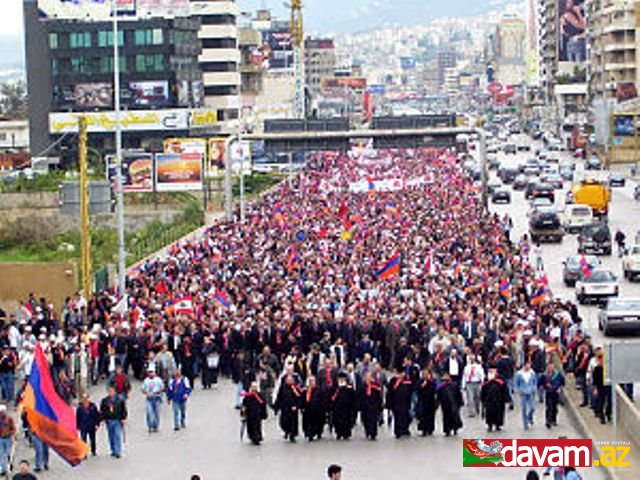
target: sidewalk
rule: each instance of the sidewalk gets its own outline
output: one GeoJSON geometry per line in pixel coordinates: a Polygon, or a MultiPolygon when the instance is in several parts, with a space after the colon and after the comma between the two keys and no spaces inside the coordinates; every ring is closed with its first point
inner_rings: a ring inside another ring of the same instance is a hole
{"type": "Polygon", "coordinates": [[[601,445],[596,445],[596,442],[619,441],[629,442],[631,448],[627,460],[631,462],[631,467],[618,467],[602,469],[609,480],[636,480],[640,478],[640,457],[636,446],[626,434],[623,428],[618,424],[617,434],[614,437],[614,429],[611,423],[603,425],[594,415],[592,410],[587,407],[580,407],[582,396],[581,392],[576,389],[574,380],[570,376],[565,389],[565,396],[567,400],[566,411],[573,418],[575,426],[585,438],[591,438],[594,442],[593,448],[594,458],[601,457],[601,445]]]}

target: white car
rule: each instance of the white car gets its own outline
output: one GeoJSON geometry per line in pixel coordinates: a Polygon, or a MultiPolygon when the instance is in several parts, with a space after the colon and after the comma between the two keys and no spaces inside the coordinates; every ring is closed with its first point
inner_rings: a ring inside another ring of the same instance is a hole
{"type": "Polygon", "coordinates": [[[635,280],[640,274],[640,245],[634,245],[629,249],[627,254],[623,260],[623,273],[625,278],[631,281],[635,280]]]}
{"type": "Polygon", "coordinates": [[[611,297],[617,297],[619,293],[619,285],[616,277],[611,271],[603,269],[597,269],[586,275],[582,275],[576,283],[576,298],[579,303],[583,304],[593,300],[600,301],[605,300],[611,297]]]}
{"type": "Polygon", "coordinates": [[[592,208],[586,205],[570,204],[565,207],[564,214],[564,225],[567,232],[572,233],[577,233],[584,225],[588,225],[592,223],[594,217],[592,208]]]}

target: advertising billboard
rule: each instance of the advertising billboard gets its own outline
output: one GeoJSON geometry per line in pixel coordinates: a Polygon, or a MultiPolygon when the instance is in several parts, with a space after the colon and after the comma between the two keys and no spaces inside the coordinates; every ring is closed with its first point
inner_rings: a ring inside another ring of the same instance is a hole
{"type": "Polygon", "coordinates": [[[561,62],[575,62],[582,63],[586,62],[587,26],[585,15],[585,0],[557,0],[558,36],[558,60],[561,62]]]}
{"type": "Polygon", "coordinates": [[[223,168],[225,164],[226,160],[225,143],[227,139],[220,137],[216,138],[210,138],[208,142],[208,153],[209,165],[212,167],[223,168]]]}
{"type": "Polygon", "coordinates": [[[615,115],[613,125],[614,132],[613,132],[615,136],[631,136],[635,135],[634,119],[634,115],[615,115]]]}
{"type": "MultiPolygon", "coordinates": [[[[189,109],[166,109],[164,110],[142,110],[122,112],[120,119],[123,131],[158,131],[185,130],[189,128],[189,109]]],[[[87,119],[89,133],[106,133],[115,131],[115,111],[110,111],[81,113],[77,112],[57,112],[49,114],[49,126],[51,134],[74,133],[78,131],[78,124],[80,116],[84,115],[87,119]]]]}
{"type": "Polygon", "coordinates": [[[166,106],[169,102],[169,87],[167,81],[140,81],[138,82],[129,82],[129,87],[131,91],[131,98],[130,103],[135,106],[154,106],[152,107],[166,106]]]}
{"type": "Polygon", "coordinates": [[[170,17],[190,16],[189,6],[190,0],[137,0],[137,16],[170,17]]]}
{"type": "Polygon", "coordinates": [[[204,158],[206,157],[207,149],[207,141],[203,138],[172,138],[164,140],[163,145],[164,153],[175,153],[179,154],[184,153],[198,153],[204,158]]]}
{"type": "Polygon", "coordinates": [[[335,77],[333,78],[326,78],[322,79],[321,84],[321,88],[323,91],[333,89],[342,89],[361,90],[363,91],[367,89],[367,79],[359,77],[335,77]]]}
{"type": "MultiPolygon", "coordinates": [[[[111,18],[112,0],[37,0],[40,12],[47,18],[93,20],[107,20],[111,18]]],[[[116,0],[119,15],[124,16],[149,17],[184,17],[189,16],[189,0],[116,0]]]]}
{"type": "Polygon", "coordinates": [[[271,31],[263,32],[263,38],[264,44],[263,51],[267,59],[265,61],[265,67],[269,69],[284,69],[293,68],[293,48],[291,40],[291,34],[287,29],[280,31],[271,31]]]}
{"type": "Polygon", "coordinates": [[[81,83],[74,86],[74,95],[75,105],[80,108],[108,108],[112,106],[113,90],[110,83],[81,83]]]}
{"type": "MultiPolygon", "coordinates": [[[[122,163],[123,189],[126,192],[149,192],[153,191],[153,155],[149,153],[125,151],[123,154],[122,163]]],[[[114,183],[117,175],[117,168],[115,156],[111,155],[106,157],[107,171],[107,178],[110,182],[114,183]]]]}
{"type": "Polygon", "coordinates": [[[195,153],[165,153],[156,155],[156,187],[159,192],[180,191],[187,191],[202,190],[203,181],[202,162],[202,155],[195,153]]]}

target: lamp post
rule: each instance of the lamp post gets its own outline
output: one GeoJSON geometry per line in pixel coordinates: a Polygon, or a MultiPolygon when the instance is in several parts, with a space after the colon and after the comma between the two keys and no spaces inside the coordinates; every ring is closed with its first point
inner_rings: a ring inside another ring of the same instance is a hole
{"type": "Polygon", "coordinates": [[[116,209],[118,240],[118,288],[121,298],[124,298],[126,291],[126,251],[124,221],[124,204],[122,167],[123,163],[122,158],[122,128],[120,120],[121,107],[120,104],[120,73],[119,62],[118,21],[117,0],[112,0],[112,7],[113,55],[114,94],[115,134],[116,158],[116,194],[117,202],[116,209]]]}

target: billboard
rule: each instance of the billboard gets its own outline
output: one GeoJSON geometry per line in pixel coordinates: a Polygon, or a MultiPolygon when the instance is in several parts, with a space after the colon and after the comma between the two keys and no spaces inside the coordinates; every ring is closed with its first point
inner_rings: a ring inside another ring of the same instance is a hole
{"type": "MultiPolygon", "coordinates": [[[[126,192],[149,192],[153,191],[153,156],[151,153],[123,151],[122,164],[123,190],[126,192]]],[[[106,157],[107,171],[107,177],[110,182],[114,183],[117,175],[117,169],[116,160],[114,155],[110,155],[106,157]]]]}
{"type": "Polygon", "coordinates": [[[202,162],[202,155],[195,153],[164,153],[156,155],[156,186],[157,190],[162,192],[175,191],[187,191],[202,190],[203,181],[202,162]]]}
{"type": "Polygon", "coordinates": [[[131,91],[131,96],[130,103],[135,106],[151,106],[155,107],[162,106],[166,106],[169,102],[169,87],[167,81],[141,81],[137,82],[130,82],[129,87],[131,91]]]}
{"type": "Polygon", "coordinates": [[[265,65],[268,69],[284,69],[293,68],[293,48],[291,40],[291,35],[288,29],[279,31],[271,31],[263,32],[263,52],[266,58],[265,65]]]}
{"type": "Polygon", "coordinates": [[[137,15],[140,16],[167,17],[185,17],[190,15],[189,4],[191,0],[137,0],[137,15]]]}
{"type": "MultiPolygon", "coordinates": [[[[46,18],[71,19],[98,20],[107,20],[111,18],[112,0],[37,0],[39,9],[46,18]]],[[[116,0],[119,15],[124,16],[149,17],[184,17],[189,16],[189,0],[116,0]]]]}
{"type": "Polygon", "coordinates": [[[75,85],[74,94],[75,105],[80,108],[108,108],[112,106],[113,91],[110,83],[83,83],[75,85]]]}
{"type": "Polygon", "coordinates": [[[367,89],[367,79],[359,77],[335,77],[333,78],[326,78],[322,79],[321,84],[321,88],[323,91],[331,89],[340,89],[363,90],[363,91],[367,89]]]}
{"type": "Polygon", "coordinates": [[[226,160],[226,156],[225,145],[226,139],[222,137],[216,138],[210,138],[208,142],[208,152],[209,166],[214,167],[223,168],[225,164],[226,160]]]}
{"type": "Polygon", "coordinates": [[[198,153],[204,158],[206,157],[207,149],[207,141],[203,138],[171,138],[164,140],[163,145],[164,153],[198,153]]]}
{"type": "Polygon", "coordinates": [[[635,135],[634,119],[634,115],[615,115],[614,117],[613,126],[614,132],[612,133],[616,136],[631,136],[635,135]]]}
{"type": "MultiPolygon", "coordinates": [[[[142,110],[121,112],[120,120],[123,131],[158,131],[185,130],[189,128],[189,109],[166,109],[164,110],[142,110]]],[[[57,112],[49,114],[49,128],[51,134],[73,133],[77,132],[79,117],[83,115],[87,118],[89,133],[100,133],[115,132],[115,111],[81,113],[77,112],[57,112]]]]}
{"type": "Polygon", "coordinates": [[[557,0],[558,36],[558,60],[561,62],[575,62],[582,63],[586,62],[587,26],[585,15],[585,0],[557,0]]]}

